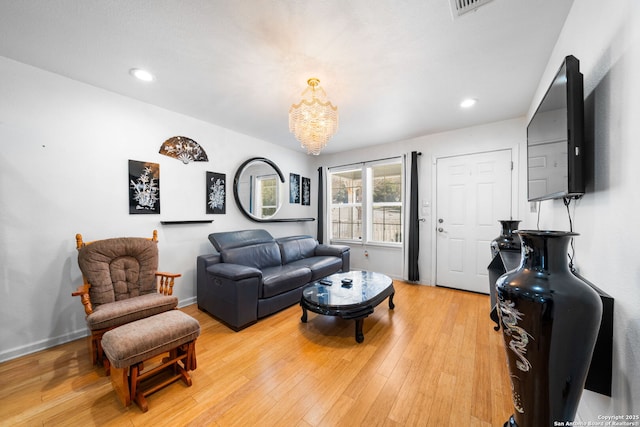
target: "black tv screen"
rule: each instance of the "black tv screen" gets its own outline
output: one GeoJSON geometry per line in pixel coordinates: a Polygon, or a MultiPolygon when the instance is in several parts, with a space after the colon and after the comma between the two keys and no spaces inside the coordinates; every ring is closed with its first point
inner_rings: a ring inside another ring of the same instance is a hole
{"type": "Polygon", "coordinates": [[[579,70],[579,61],[573,56],[567,56],[530,121],[527,128],[528,201],[578,197],[584,194],[583,167],[584,109],[583,86],[583,77],[579,70]]]}

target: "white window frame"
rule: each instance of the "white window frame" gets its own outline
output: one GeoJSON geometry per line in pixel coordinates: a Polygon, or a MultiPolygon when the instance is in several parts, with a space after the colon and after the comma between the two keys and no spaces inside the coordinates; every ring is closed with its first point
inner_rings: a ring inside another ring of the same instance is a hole
{"type": "Polygon", "coordinates": [[[274,209],[274,213],[276,212],[279,205],[279,195],[277,190],[278,186],[278,176],[275,174],[270,174],[268,175],[260,175],[255,178],[256,182],[254,200],[255,211],[257,212],[254,214],[261,218],[265,218],[273,216],[273,214],[269,215],[265,215],[263,211],[265,209],[274,209]],[[275,195],[275,206],[267,205],[263,205],[263,198],[262,193],[263,187],[262,183],[266,181],[271,181],[272,179],[275,183],[274,189],[275,195]]]}
{"type": "Polygon", "coordinates": [[[362,224],[361,226],[363,235],[365,232],[366,221],[365,217],[364,192],[365,178],[362,174],[362,167],[361,163],[356,165],[352,165],[333,168],[329,168],[328,179],[328,186],[327,199],[329,226],[329,237],[330,241],[350,243],[361,243],[363,239],[355,239],[333,238],[333,231],[332,212],[334,207],[348,207],[352,208],[357,207],[361,207],[362,213],[362,224]],[[333,199],[332,189],[332,174],[342,173],[352,171],[356,171],[360,169],[362,184],[362,201],[358,203],[354,202],[335,204],[332,203],[333,199]]]}
{"type": "Polygon", "coordinates": [[[403,156],[386,159],[365,162],[344,166],[329,168],[328,171],[327,187],[328,227],[329,239],[332,243],[363,244],[390,247],[402,247],[405,237],[404,222],[406,193],[405,192],[405,162],[403,156]],[[373,240],[373,223],[372,223],[374,203],[373,202],[373,178],[372,167],[387,165],[389,164],[400,164],[401,170],[401,187],[400,192],[401,198],[401,202],[377,202],[375,206],[400,206],[400,224],[401,242],[389,242],[373,240]],[[333,174],[361,169],[362,177],[362,203],[332,204],[333,197],[331,183],[333,174]],[[333,237],[332,214],[333,208],[338,207],[353,207],[356,206],[362,206],[362,235],[361,239],[351,239],[337,238],[333,237]]]}
{"type": "Polygon", "coordinates": [[[404,239],[404,203],[405,199],[404,176],[404,161],[401,156],[396,158],[388,159],[370,162],[365,163],[364,170],[365,168],[367,181],[366,187],[371,190],[366,193],[367,198],[366,211],[367,218],[372,218],[366,222],[367,232],[367,243],[370,244],[401,247],[404,239]],[[378,166],[391,165],[395,165],[400,164],[400,182],[401,186],[399,190],[401,199],[399,202],[373,202],[373,168],[378,166]],[[373,240],[373,213],[374,207],[383,207],[385,206],[392,206],[400,208],[400,221],[399,228],[401,237],[399,242],[393,242],[373,240]]]}

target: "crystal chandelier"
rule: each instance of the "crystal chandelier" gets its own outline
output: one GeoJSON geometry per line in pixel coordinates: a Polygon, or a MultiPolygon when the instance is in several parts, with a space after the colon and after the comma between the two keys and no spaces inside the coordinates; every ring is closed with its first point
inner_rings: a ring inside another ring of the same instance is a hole
{"type": "Polygon", "coordinates": [[[338,128],[338,116],[337,107],[333,106],[327,99],[326,93],[319,85],[319,79],[315,78],[311,78],[307,80],[308,86],[302,93],[302,99],[299,104],[293,104],[289,111],[289,129],[307,150],[308,154],[318,155],[326,145],[328,141],[336,132],[338,128]]]}

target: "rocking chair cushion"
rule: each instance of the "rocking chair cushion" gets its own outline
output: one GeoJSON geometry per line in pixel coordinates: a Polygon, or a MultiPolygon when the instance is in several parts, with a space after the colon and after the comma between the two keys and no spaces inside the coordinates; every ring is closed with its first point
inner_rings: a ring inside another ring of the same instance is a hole
{"type": "Polygon", "coordinates": [[[89,291],[92,303],[95,309],[99,305],[157,292],[155,273],[158,267],[158,261],[157,242],[148,239],[131,237],[127,238],[114,238],[97,241],[80,248],[78,257],[79,266],[91,287],[89,291]]]}
{"type": "Polygon", "coordinates": [[[133,298],[127,299],[97,306],[92,314],[88,315],[86,320],[90,330],[97,330],[116,327],[131,322],[171,310],[177,307],[178,302],[178,298],[174,296],[166,296],[159,293],[152,293],[133,298]]]}

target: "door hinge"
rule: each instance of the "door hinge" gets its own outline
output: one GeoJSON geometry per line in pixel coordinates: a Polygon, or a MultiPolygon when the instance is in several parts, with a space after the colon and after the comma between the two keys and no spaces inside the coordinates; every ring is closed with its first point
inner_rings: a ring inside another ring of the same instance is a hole
{"type": "Polygon", "coordinates": [[[514,169],[514,162],[513,161],[509,162],[511,163],[511,167],[510,165],[512,172],[514,169]]]}

